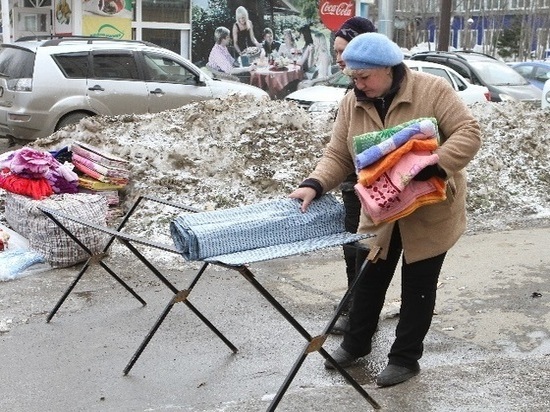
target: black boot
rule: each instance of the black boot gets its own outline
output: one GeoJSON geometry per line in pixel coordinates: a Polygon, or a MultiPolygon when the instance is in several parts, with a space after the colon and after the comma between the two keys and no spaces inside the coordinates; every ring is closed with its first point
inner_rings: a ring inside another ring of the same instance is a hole
{"type": "MultiPolygon", "coordinates": [[[[348,284],[348,288],[351,287],[355,278],[355,274],[359,272],[370,251],[367,247],[358,243],[353,243],[351,244],[347,244],[343,246],[345,262],[346,262],[346,271],[348,284]]],[[[349,330],[349,312],[352,306],[353,296],[351,296],[337,321],[330,332],[332,334],[341,335],[349,330]]]]}
{"type": "Polygon", "coordinates": [[[351,299],[346,306],[346,308],[344,308],[336,322],[330,331],[331,334],[338,335],[343,335],[349,328],[349,308],[351,308],[351,299]]]}

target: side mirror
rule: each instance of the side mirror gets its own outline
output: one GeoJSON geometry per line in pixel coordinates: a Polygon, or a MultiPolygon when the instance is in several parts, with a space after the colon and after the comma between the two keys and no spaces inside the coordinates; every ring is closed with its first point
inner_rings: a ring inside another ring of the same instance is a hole
{"type": "Polygon", "coordinates": [[[201,73],[197,76],[196,77],[196,81],[197,85],[201,86],[205,86],[206,84],[206,79],[204,74],[202,73],[201,73]]]}

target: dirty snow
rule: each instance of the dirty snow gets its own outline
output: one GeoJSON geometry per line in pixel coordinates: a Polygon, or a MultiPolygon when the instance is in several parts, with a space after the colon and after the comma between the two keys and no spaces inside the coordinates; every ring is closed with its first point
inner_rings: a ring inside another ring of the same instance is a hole
{"type": "MultiPolygon", "coordinates": [[[[77,141],[90,144],[128,159],[132,175],[131,184],[121,193],[127,206],[142,193],[207,210],[237,206],[275,198],[286,197],[313,168],[330,136],[332,116],[325,114],[309,114],[293,103],[277,100],[261,102],[237,96],[224,99],[196,103],[157,114],[89,118],[36,142],[32,146],[49,150],[58,149],[77,141]]],[[[550,172],[548,166],[550,155],[550,112],[517,103],[500,103],[472,106],[472,111],[480,123],[483,131],[483,146],[468,168],[469,192],[468,201],[469,231],[496,230],[547,224],[550,219],[550,172]]],[[[147,205],[135,217],[132,230],[160,241],[170,242],[167,222],[175,211],[147,205]]]]}

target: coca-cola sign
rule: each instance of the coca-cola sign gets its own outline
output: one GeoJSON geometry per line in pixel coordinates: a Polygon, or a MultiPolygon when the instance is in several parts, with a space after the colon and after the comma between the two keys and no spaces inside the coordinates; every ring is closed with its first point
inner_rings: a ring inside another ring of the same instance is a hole
{"type": "Polygon", "coordinates": [[[331,0],[322,0],[320,3],[319,9],[321,20],[326,27],[332,31],[337,31],[344,22],[355,15],[355,1],[331,0]]]}

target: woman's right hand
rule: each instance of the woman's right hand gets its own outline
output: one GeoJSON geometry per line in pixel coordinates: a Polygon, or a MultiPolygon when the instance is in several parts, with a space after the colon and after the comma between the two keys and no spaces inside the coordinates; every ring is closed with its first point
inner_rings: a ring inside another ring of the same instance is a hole
{"type": "Polygon", "coordinates": [[[302,200],[302,204],[300,209],[302,212],[306,212],[308,207],[315,198],[317,193],[314,188],[308,187],[302,187],[293,191],[289,196],[291,198],[302,200]]]}

